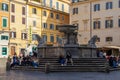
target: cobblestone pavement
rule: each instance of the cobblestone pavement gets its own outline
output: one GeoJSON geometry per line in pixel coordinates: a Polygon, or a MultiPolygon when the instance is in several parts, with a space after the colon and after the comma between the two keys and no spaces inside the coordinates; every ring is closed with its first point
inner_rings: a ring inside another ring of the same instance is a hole
{"type": "Polygon", "coordinates": [[[0,64],[0,80],[120,80],[120,71],[114,71],[109,73],[99,72],[61,72],[55,73],[57,72],[46,74],[44,72],[40,72],[36,71],[38,72],[32,71],[10,71],[6,72],[5,70],[5,66],[4,68],[3,64],[1,68],[1,61],[0,64]]]}
{"type": "Polygon", "coordinates": [[[8,71],[10,72],[6,72],[0,73],[0,80],[120,80],[120,71],[115,71],[110,73],[96,72],[64,72],[52,73],[46,74],[42,72],[23,71],[8,71]]]}

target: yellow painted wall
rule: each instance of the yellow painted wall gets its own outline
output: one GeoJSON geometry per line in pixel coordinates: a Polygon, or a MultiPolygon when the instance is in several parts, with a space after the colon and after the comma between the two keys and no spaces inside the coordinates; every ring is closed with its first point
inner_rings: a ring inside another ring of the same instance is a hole
{"type": "MultiPolygon", "coordinates": [[[[15,47],[15,51],[18,55],[20,53],[20,49],[22,48],[26,48],[26,42],[27,44],[26,40],[22,40],[21,37],[21,33],[24,32],[25,32],[26,28],[26,24],[22,24],[22,17],[26,18],[26,16],[24,15],[22,15],[22,7],[27,5],[23,4],[22,2],[21,4],[13,1],[14,2],[10,2],[11,4],[15,4],[15,12],[14,13],[10,12],[10,29],[11,31],[15,31],[16,33],[16,38],[13,39],[12,37],[10,40],[10,44],[11,42],[10,46],[15,46],[16,48],[15,47]],[[11,22],[11,15],[14,15],[15,17],[15,22],[13,22],[15,23],[11,22]]],[[[11,52],[11,47],[9,48],[10,50],[10,54],[11,52]]]]}
{"type": "MultiPolygon", "coordinates": [[[[13,15],[15,16],[15,23],[12,23],[10,20],[10,30],[12,31],[16,31],[16,38],[14,39],[10,39],[10,54],[11,52],[11,46],[15,46],[16,47],[15,51],[18,55],[20,53],[20,49],[22,48],[26,48],[27,43],[28,44],[32,44],[32,45],[36,44],[36,41],[31,41],[33,42],[29,43],[30,38],[30,34],[29,32],[30,26],[32,30],[32,34],[39,34],[41,37],[43,34],[47,34],[48,40],[47,40],[49,44],[50,40],[50,34],[53,34],[54,36],[54,44],[56,41],[56,37],[58,34],[61,38],[63,35],[63,33],[61,33],[58,31],[56,29],[56,25],[61,24],[69,24],[69,17],[68,10],[67,10],[64,12],[57,10],[53,9],[55,10],[52,9],[40,6],[42,4],[40,3],[35,2],[32,0],[28,0],[30,1],[26,4],[28,5],[26,5],[24,0],[18,1],[20,0],[17,0],[9,2],[12,4],[15,4],[15,13],[10,12],[10,16],[13,15]],[[22,40],[21,37],[21,33],[26,31],[28,34],[28,39],[26,40],[22,40]],[[44,30],[42,28],[43,21],[44,23],[45,21],[48,25],[48,29],[44,30]],[[25,6],[27,11],[26,10],[26,15],[24,16],[22,14],[22,6],[25,6]],[[49,27],[51,26],[49,26],[51,23],[55,25],[55,27],[54,25],[55,29],[54,30],[50,30],[49,27]],[[22,17],[24,17],[26,18],[26,25],[23,25],[22,22],[22,17]],[[33,14],[32,12],[32,8],[36,8],[37,12],[37,14],[33,14]],[[50,12],[52,11],[54,13],[54,17],[52,20],[50,17],[50,12]],[[47,14],[47,15],[45,18],[43,15],[43,10],[46,10],[47,14]],[[58,14],[60,15],[60,19],[58,20],[56,20],[56,16],[55,15],[58,14]],[[36,21],[36,27],[33,26],[33,21],[36,21]],[[64,15],[64,20],[62,20],[62,16],[64,15]]],[[[68,9],[68,7],[69,6],[66,6],[67,8],[64,9],[68,9]]]]}
{"type": "MultiPolygon", "coordinates": [[[[41,8],[33,6],[34,5],[28,5],[28,17],[27,15],[28,19],[28,27],[27,25],[28,29],[31,25],[32,33],[33,34],[37,34],[41,35],[41,8]],[[33,14],[32,11],[33,8],[37,8],[36,9],[37,14],[33,14]],[[34,28],[33,24],[33,21],[36,21],[36,26],[34,28]]],[[[33,45],[35,41],[32,41],[32,43],[33,45]]],[[[30,37],[28,36],[29,38],[28,39],[30,40],[30,37]]],[[[29,36],[31,34],[28,33],[29,36]]]]}
{"type": "MultiPolygon", "coordinates": [[[[33,32],[38,33],[42,38],[42,35],[45,35],[43,34],[47,35],[47,43],[49,44],[50,43],[51,45],[50,40],[50,35],[53,34],[54,36],[54,43],[51,44],[57,43],[56,42],[56,36],[58,36],[63,37],[63,33],[61,33],[57,30],[56,29],[56,25],[67,24],[69,24],[69,14],[61,11],[56,10],[52,10],[52,9],[39,6],[37,6],[34,4],[30,5],[27,6],[29,7],[28,11],[29,9],[28,13],[29,11],[28,16],[28,24],[29,26],[28,27],[32,25],[33,23],[32,22],[33,20],[37,20],[37,29],[35,30],[32,29],[32,31],[35,31],[33,32]],[[32,8],[36,8],[37,14],[33,14],[32,12],[32,8]],[[42,28],[43,24],[43,23],[47,23],[47,29],[42,28]],[[50,24],[54,24],[54,30],[50,30],[50,24]],[[60,15],[60,19],[58,21],[56,18],[56,14],[59,14],[60,15]],[[50,15],[51,11],[54,15],[54,18],[51,18],[50,15]],[[43,12],[46,11],[47,15],[48,16],[43,16],[43,12]],[[62,20],[62,16],[64,16],[64,20],[62,20]]],[[[53,4],[55,5],[54,2],[53,4]]],[[[33,41],[32,43],[34,43],[33,41]]],[[[33,26],[32,27],[33,29],[33,26]]]]}
{"type": "Polygon", "coordinates": [[[54,36],[54,43],[56,43],[56,36],[62,37],[63,35],[63,33],[61,33],[57,30],[56,29],[56,25],[67,24],[69,24],[69,15],[64,13],[61,13],[57,11],[44,10],[47,12],[47,16],[42,16],[42,22],[46,22],[47,24],[47,29],[43,29],[42,27],[42,35],[46,34],[47,36],[47,43],[49,44],[50,43],[51,45],[50,39],[50,35],[53,34],[54,36]],[[54,24],[54,30],[50,30],[50,24],[54,24]],[[50,13],[51,11],[54,15],[54,18],[52,18],[50,17],[50,13]],[[57,19],[56,18],[56,14],[59,14],[60,18],[59,20],[57,19]],[[64,20],[62,20],[62,16],[64,16],[64,20]]]}

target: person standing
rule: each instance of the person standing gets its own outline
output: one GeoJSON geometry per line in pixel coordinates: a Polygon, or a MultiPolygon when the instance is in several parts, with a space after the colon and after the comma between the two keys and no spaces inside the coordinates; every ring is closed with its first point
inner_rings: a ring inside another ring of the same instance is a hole
{"type": "Polygon", "coordinates": [[[72,56],[69,50],[67,50],[66,53],[66,59],[65,63],[67,66],[67,62],[70,61],[73,66],[73,63],[72,56]]]}

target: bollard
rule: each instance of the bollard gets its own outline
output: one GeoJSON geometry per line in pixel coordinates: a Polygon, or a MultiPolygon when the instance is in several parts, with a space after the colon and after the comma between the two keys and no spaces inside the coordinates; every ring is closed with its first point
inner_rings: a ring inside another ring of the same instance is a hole
{"type": "Polygon", "coordinates": [[[46,63],[45,66],[45,73],[49,73],[50,71],[50,63],[46,63]]]}
{"type": "Polygon", "coordinates": [[[106,61],[105,66],[105,71],[106,73],[110,73],[108,61],[107,63],[106,61]]]}
{"type": "Polygon", "coordinates": [[[10,71],[10,62],[8,60],[6,63],[6,71],[10,71]]]}

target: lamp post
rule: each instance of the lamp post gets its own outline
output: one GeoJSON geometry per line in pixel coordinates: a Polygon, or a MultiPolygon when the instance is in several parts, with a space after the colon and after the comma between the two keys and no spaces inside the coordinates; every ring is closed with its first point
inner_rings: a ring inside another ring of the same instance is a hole
{"type": "Polygon", "coordinates": [[[92,1],[90,0],[90,38],[92,38],[92,1]]]}
{"type": "MultiPolygon", "coordinates": [[[[90,0],[90,40],[92,37],[92,1],[90,0]]],[[[90,55],[92,58],[92,47],[91,50],[91,55],[90,55]]]]}

